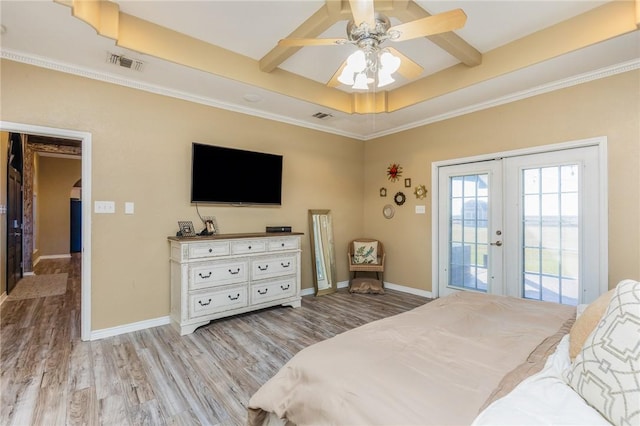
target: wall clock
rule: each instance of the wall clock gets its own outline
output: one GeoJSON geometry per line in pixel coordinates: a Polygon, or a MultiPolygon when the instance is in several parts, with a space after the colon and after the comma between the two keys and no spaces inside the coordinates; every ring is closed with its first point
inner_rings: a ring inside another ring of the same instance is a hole
{"type": "Polygon", "coordinates": [[[399,192],[395,194],[394,198],[394,202],[399,206],[403,205],[404,204],[406,200],[406,196],[401,192],[399,192]]]}

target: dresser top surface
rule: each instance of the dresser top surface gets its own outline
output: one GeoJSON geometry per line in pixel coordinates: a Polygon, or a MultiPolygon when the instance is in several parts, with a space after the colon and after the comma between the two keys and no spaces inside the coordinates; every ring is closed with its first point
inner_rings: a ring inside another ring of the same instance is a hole
{"type": "Polygon", "coordinates": [[[298,232],[288,232],[268,233],[263,232],[259,233],[247,233],[225,234],[219,234],[207,236],[183,237],[171,236],[167,237],[169,241],[186,242],[195,242],[215,240],[240,239],[247,238],[281,237],[292,236],[297,236],[304,235],[304,233],[298,232]]]}

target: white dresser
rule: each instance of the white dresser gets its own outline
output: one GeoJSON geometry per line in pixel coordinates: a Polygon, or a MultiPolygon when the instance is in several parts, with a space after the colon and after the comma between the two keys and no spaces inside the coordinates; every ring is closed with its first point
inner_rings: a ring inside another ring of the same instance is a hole
{"type": "Polygon", "coordinates": [[[257,233],[253,234],[231,234],[189,238],[169,237],[171,274],[171,324],[183,335],[188,334],[211,320],[277,305],[301,307],[300,289],[301,277],[300,271],[301,243],[301,233],[257,233]]]}

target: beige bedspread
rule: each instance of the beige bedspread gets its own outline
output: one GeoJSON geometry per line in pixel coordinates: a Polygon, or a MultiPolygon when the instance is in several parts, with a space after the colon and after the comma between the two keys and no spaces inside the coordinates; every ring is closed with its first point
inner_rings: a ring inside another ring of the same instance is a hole
{"type": "Polygon", "coordinates": [[[460,292],[431,302],[408,312],[365,325],[304,349],[291,359],[275,376],[262,386],[249,402],[249,425],[258,425],[269,411],[298,425],[459,425],[471,423],[484,403],[506,374],[524,362],[532,351],[548,337],[556,333],[566,321],[575,316],[575,308],[548,303],[465,292],[460,292]]]}

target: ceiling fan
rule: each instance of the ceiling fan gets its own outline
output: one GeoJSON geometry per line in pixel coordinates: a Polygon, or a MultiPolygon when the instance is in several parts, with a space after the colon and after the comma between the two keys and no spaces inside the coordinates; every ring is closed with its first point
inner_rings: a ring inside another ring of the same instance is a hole
{"type": "Polygon", "coordinates": [[[341,83],[356,89],[368,90],[370,84],[377,81],[377,87],[383,87],[394,82],[392,74],[397,72],[407,79],[415,78],[423,72],[422,67],[392,47],[381,47],[386,40],[398,42],[455,30],[464,26],[467,16],[461,9],[457,9],[394,26],[385,15],[374,12],[374,0],[349,0],[353,18],[347,25],[347,38],[287,38],[279,41],[279,45],[287,47],[354,44],[359,49],[349,56],[329,81],[328,86],[337,86],[341,83]]]}

